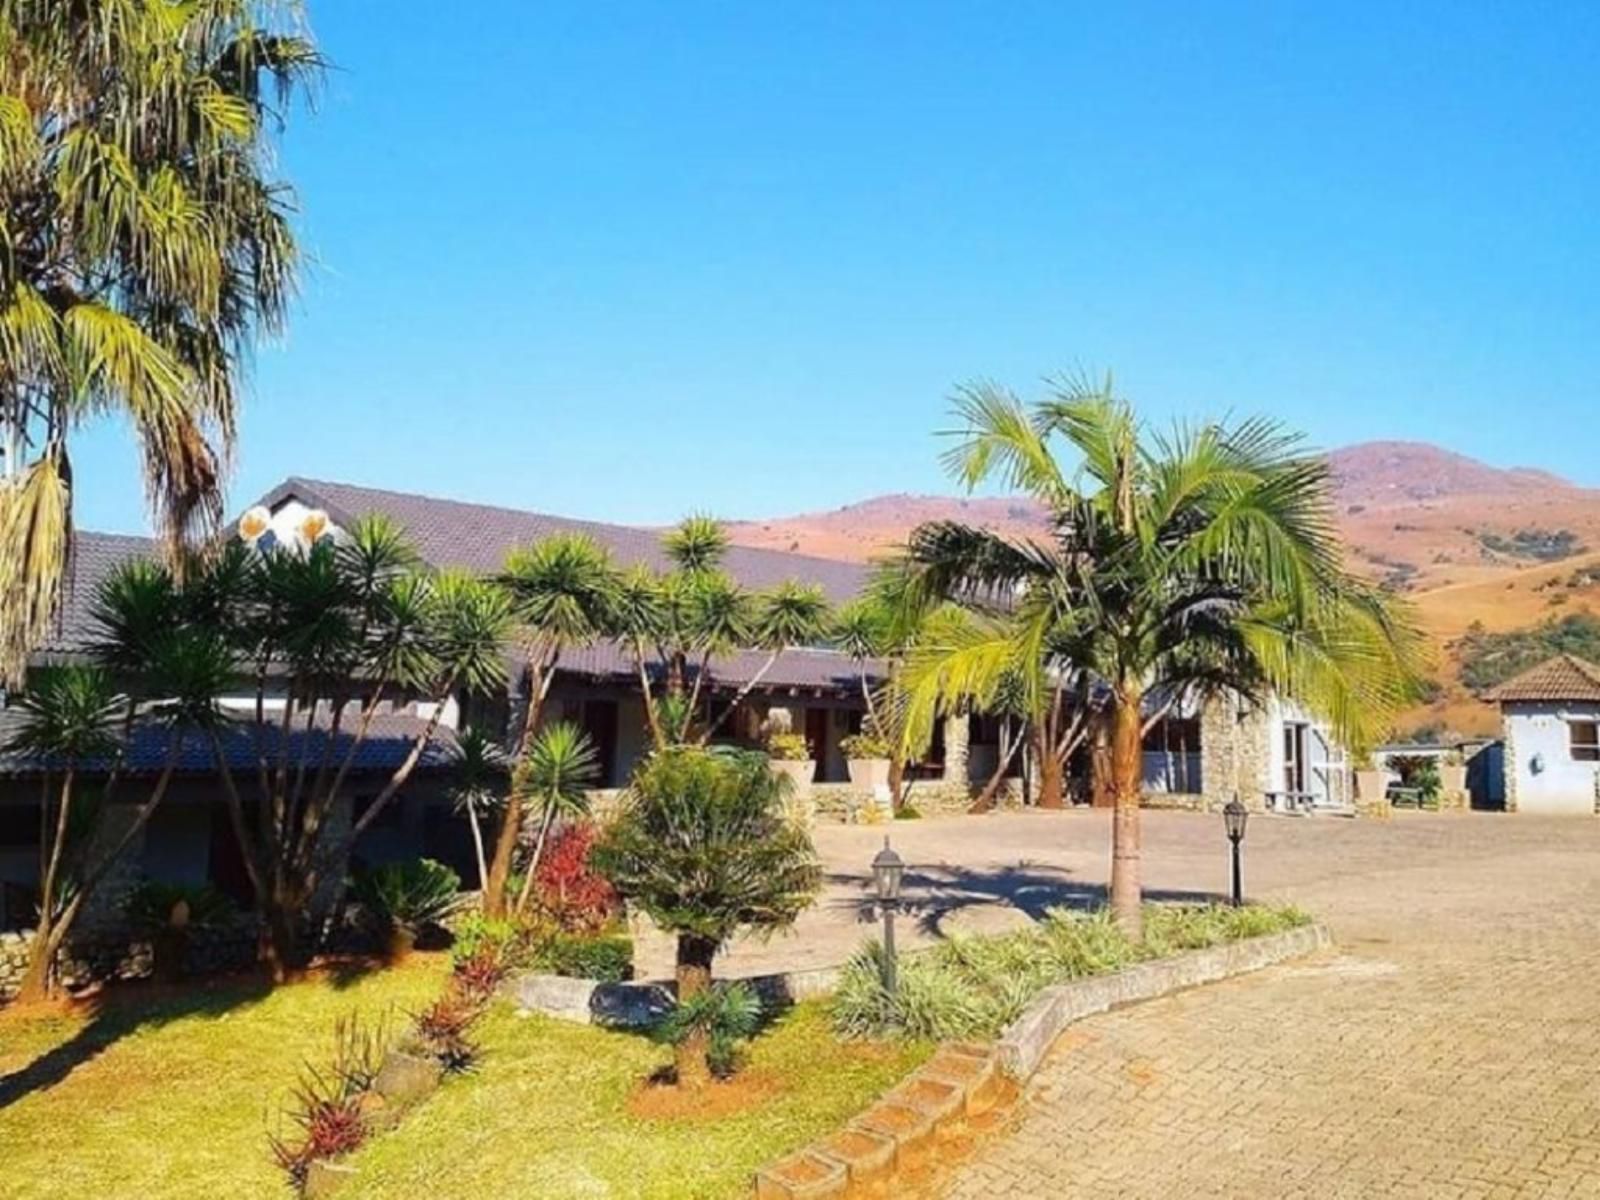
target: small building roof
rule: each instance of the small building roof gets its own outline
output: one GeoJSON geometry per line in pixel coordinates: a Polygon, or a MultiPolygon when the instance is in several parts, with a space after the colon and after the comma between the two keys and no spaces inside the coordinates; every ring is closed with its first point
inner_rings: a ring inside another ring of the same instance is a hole
{"type": "Polygon", "coordinates": [[[1484,693],[1483,698],[1492,703],[1574,701],[1600,701],[1600,666],[1566,652],[1521,673],[1484,693]]]}

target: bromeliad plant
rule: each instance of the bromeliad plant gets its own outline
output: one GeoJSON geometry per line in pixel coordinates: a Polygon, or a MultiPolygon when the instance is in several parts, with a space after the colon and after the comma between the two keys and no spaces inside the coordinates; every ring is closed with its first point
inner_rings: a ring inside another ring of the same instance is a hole
{"type": "Polygon", "coordinates": [[[910,537],[908,564],[923,592],[960,608],[962,617],[924,637],[897,682],[905,703],[907,739],[924,738],[936,712],[962,704],[985,710],[1008,680],[1020,682],[1033,719],[1086,712],[1097,695],[1110,725],[1113,814],[1112,909],[1132,938],[1140,930],[1139,823],[1142,736],[1175,705],[1217,694],[1256,699],[1270,691],[1292,698],[1327,720],[1346,743],[1358,746],[1380,734],[1417,686],[1420,643],[1406,608],[1346,570],[1331,515],[1329,466],[1270,420],[1179,428],[1165,436],[1150,436],[1109,384],[1067,383],[1032,408],[987,384],[962,391],[955,410],[962,426],[945,464],[968,487],[994,478],[1041,501],[1052,517],[1049,537],[1027,543],[950,522],[923,526],[910,537]]]}
{"type": "Polygon", "coordinates": [[[367,907],[387,925],[392,950],[399,957],[410,949],[422,931],[445,921],[458,904],[460,881],[456,873],[446,866],[429,859],[389,863],[366,872],[357,881],[356,894],[367,907]]]}
{"type": "MultiPolygon", "coordinates": [[[[676,994],[680,1005],[705,1005],[698,998],[710,989],[713,962],[721,947],[741,928],[764,934],[789,925],[814,900],[822,879],[809,834],[783,817],[784,781],[772,773],[763,754],[692,747],[668,747],[649,758],[634,779],[623,808],[591,853],[591,860],[622,896],[632,901],[662,929],[677,936],[676,994]]],[[[709,1079],[710,1030],[705,1021],[690,1022],[676,1047],[677,1084],[693,1090],[709,1079]]]]}

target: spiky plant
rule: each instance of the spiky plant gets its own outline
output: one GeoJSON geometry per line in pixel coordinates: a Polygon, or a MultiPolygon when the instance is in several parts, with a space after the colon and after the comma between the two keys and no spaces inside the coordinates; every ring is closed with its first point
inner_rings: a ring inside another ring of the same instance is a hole
{"type": "Polygon", "coordinates": [[[272,173],[273,135],[320,63],[292,2],[223,0],[178,4],[123,0],[0,0],[0,516],[0,678],[14,686],[56,614],[71,537],[71,436],[94,418],[113,412],[129,420],[140,447],[144,482],[158,524],[173,544],[221,522],[221,477],[234,441],[236,399],[251,344],[282,329],[299,258],[291,226],[292,194],[272,173]]]}
{"type": "MultiPolygon", "coordinates": [[[[586,645],[613,632],[620,577],[607,550],[588,536],[559,533],[510,552],[498,581],[510,596],[524,649],[523,709],[512,752],[519,765],[525,760],[543,713],[543,707],[563,652],[586,645]]],[[[508,885],[524,817],[523,796],[514,788],[509,796],[497,835],[483,896],[485,911],[496,916],[508,906],[508,885]]]]}
{"type": "Polygon", "coordinates": [[[587,792],[593,785],[600,772],[598,753],[591,739],[574,724],[563,722],[539,730],[517,770],[513,782],[513,793],[521,798],[523,811],[532,808],[540,813],[538,833],[524,870],[524,879],[514,908],[518,914],[525,914],[530,902],[539,864],[551,827],[557,819],[576,817],[588,811],[587,792]]]}

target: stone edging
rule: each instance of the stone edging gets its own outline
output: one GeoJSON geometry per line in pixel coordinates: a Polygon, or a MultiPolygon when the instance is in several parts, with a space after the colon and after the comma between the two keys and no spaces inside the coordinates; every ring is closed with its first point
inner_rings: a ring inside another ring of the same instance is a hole
{"type": "Polygon", "coordinates": [[[1254,971],[1287,959],[1306,955],[1331,945],[1334,939],[1326,925],[1317,922],[1281,933],[1248,938],[1141,964],[1122,971],[1052,986],[1040,992],[1020,1017],[1006,1028],[995,1046],[1002,1068],[1011,1079],[1023,1083],[1033,1074],[1058,1035],[1072,1022],[1123,1004],[1147,1000],[1186,988],[1254,971]]]}
{"type": "MultiPolygon", "coordinates": [[[[499,992],[517,1004],[520,1009],[575,1022],[625,1029],[646,1028],[660,1020],[672,1007],[675,988],[671,981],[648,981],[612,983],[534,972],[521,972],[506,978],[499,992]]],[[[744,977],[719,978],[718,983],[743,982],[753,988],[765,1007],[779,1008],[832,991],[838,983],[841,967],[832,966],[791,972],[744,977]]]]}
{"type": "Polygon", "coordinates": [[[930,1060],[840,1130],[768,1165],[754,1176],[755,1200],[820,1200],[827,1197],[893,1195],[895,1180],[907,1181],[928,1171],[938,1145],[968,1137],[1036,1071],[1049,1048],[1066,1026],[1085,1016],[1248,972],[1323,949],[1334,941],[1328,928],[1318,922],[1282,933],[1241,940],[1138,965],[1123,971],[1045,988],[993,1046],[970,1043],[944,1043],[930,1060]]]}

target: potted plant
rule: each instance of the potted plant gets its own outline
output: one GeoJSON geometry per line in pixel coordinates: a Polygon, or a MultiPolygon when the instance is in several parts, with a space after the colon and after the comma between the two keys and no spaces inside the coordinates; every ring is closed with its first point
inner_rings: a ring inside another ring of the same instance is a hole
{"type": "Polygon", "coordinates": [[[774,731],[765,739],[770,768],[774,773],[790,780],[792,798],[802,801],[809,796],[811,784],[815,778],[817,763],[813,757],[811,748],[803,735],[785,731],[774,731]]]}
{"type": "Polygon", "coordinates": [[[841,739],[841,749],[847,760],[851,783],[859,788],[871,790],[876,794],[878,789],[888,789],[891,763],[891,749],[888,740],[873,729],[863,728],[862,732],[841,739]]]}
{"type": "Polygon", "coordinates": [[[1363,751],[1357,758],[1354,773],[1357,806],[1364,812],[1387,815],[1389,803],[1387,793],[1389,774],[1387,770],[1377,767],[1370,751],[1363,751]]]}
{"type": "Polygon", "coordinates": [[[359,881],[357,892],[360,899],[383,925],[388,956],[394,960],[403,959],[415,946],[418,935],[424,929],[441,923],[457,904],[460,881],[455,872],[437,861],[422,859],[413,861],[390,863],[365,873],[359,881]]]}

